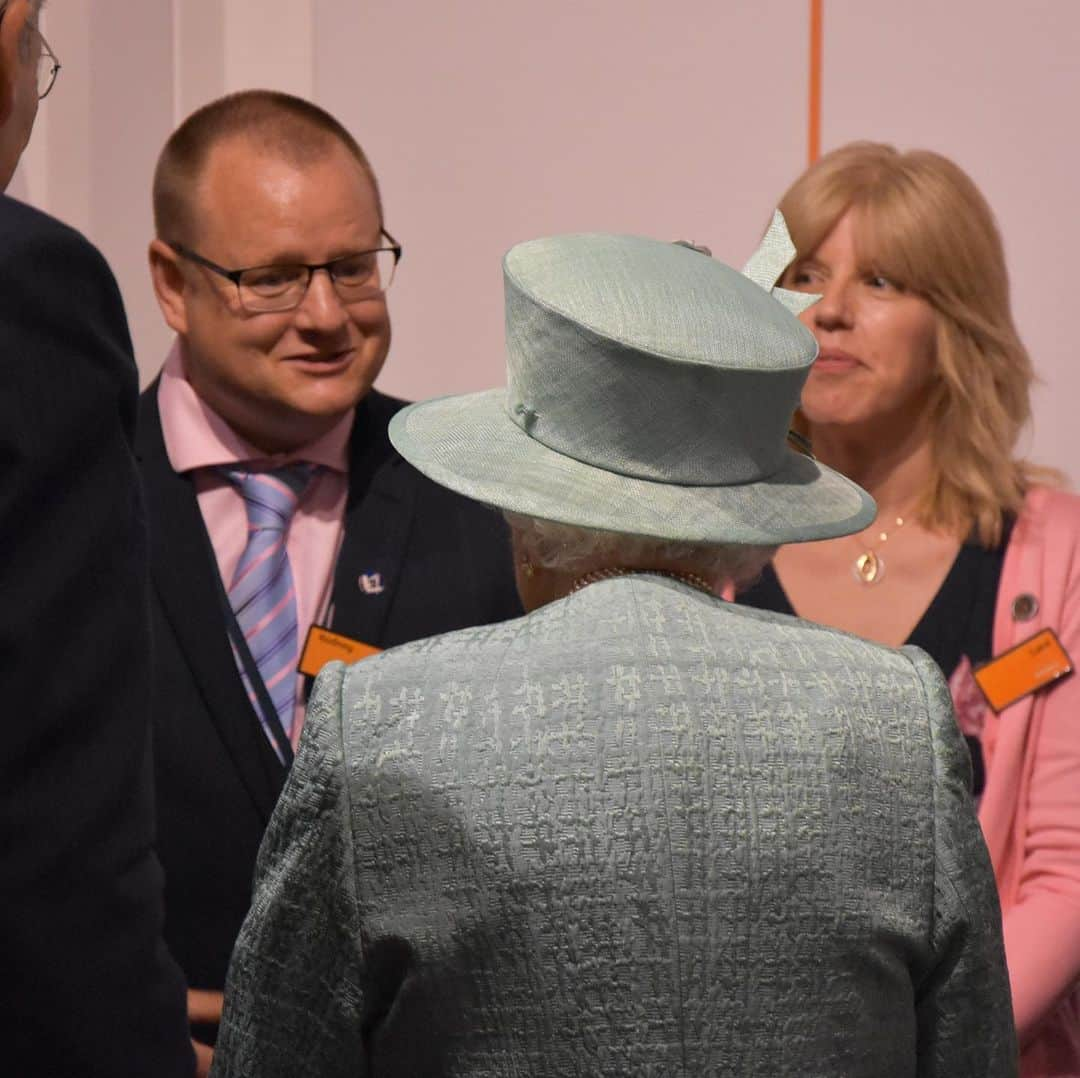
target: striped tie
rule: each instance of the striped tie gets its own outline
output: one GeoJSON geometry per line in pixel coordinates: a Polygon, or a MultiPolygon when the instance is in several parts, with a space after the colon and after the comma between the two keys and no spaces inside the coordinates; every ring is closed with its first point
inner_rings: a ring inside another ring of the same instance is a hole
{"type": "MultiPolygon", "coordinates": [[[[296,464],[263,473],[221,469],[244,498],[248,519],[248,538],[228,593],[236,619],[287,737],[292,732],[298,652],[295,587],[286,548],[287,532],[300,498],[311,477],[314,468],[307,464],[296,464]]],[[[272,743],[274,739],[265,720],[256,693],[237,658],[246,689],[272,743]]]]}

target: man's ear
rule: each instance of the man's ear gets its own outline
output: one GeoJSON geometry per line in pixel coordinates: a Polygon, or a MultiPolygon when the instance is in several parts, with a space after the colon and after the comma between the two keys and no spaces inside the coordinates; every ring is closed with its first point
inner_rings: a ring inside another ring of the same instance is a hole
{"type": "Polygon", "coordinates": [[[7,123],[13,110],[15,95],[15,86],[23,60],[21,48],[26,23],[31,13],[31,6],[28,0],[10,0],[0,20],[0,127],[7,123]]]}
{"type": "Polygon", "coordinates": [[[150,244],[148,253],[151,276],[156,297],[166,323],[178,334],[186,334],[188,329],[186,303],[188,286],[178,261],[178,257],[172,248],[159,239],[155,239],[150,244]]]}

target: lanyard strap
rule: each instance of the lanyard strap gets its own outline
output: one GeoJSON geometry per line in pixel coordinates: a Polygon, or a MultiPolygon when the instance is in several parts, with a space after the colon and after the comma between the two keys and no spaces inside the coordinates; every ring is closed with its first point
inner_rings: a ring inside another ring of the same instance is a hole
{"type": "Polygon", "coordinates": [[[281,724],[278,714],[245,639],[219,575],[218,576],[218,589],[229,637],[247,680],[256,695],[255,705],[264,728],[269,736],[277,756],[287,770],[291,764],[294,756],[291,744],[281,724]]]}

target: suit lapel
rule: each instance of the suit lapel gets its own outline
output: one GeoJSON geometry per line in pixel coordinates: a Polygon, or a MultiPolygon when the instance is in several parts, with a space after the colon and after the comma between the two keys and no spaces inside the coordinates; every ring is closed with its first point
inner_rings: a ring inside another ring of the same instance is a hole
{"type": "Polygon", "coordinates": [[[174,473],[166,455],[157,402],[157,382],[142,397],[136,445],[141,467],[151,534],[151,575],[155,591],[213,721],[242,780],[262,814],[269,819],[286,773],[268,742],[243,688],[228,641],[220,604],[217,567],[190,477],[174,473]]]}
{"type": "Polygon", "coordinates": [[[385,625],[397,593],[414,510],[419,476],[392,448],[385,430],[396,404],[372,390],[358,407],[350,446],[349,487],[345,516],[344,537],[335,572],[333,628],[373,646],[382,646],[385,625]]]}

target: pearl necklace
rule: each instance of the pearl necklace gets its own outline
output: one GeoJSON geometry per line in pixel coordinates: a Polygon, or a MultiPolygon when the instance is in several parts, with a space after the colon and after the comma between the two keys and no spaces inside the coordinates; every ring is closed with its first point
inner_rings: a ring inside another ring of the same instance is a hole
{"type": "Polygon", "coordinates": [[[654,569],[610,568],[592,570],[576,579],[569,590],[569,595],[577,592],[590,584],[622,576],[646,574],[658,575],[683,582],[696,589],[710,595],[716,595],[713,586],[703,577],[696,573],[671,571],[654,569]]]}

